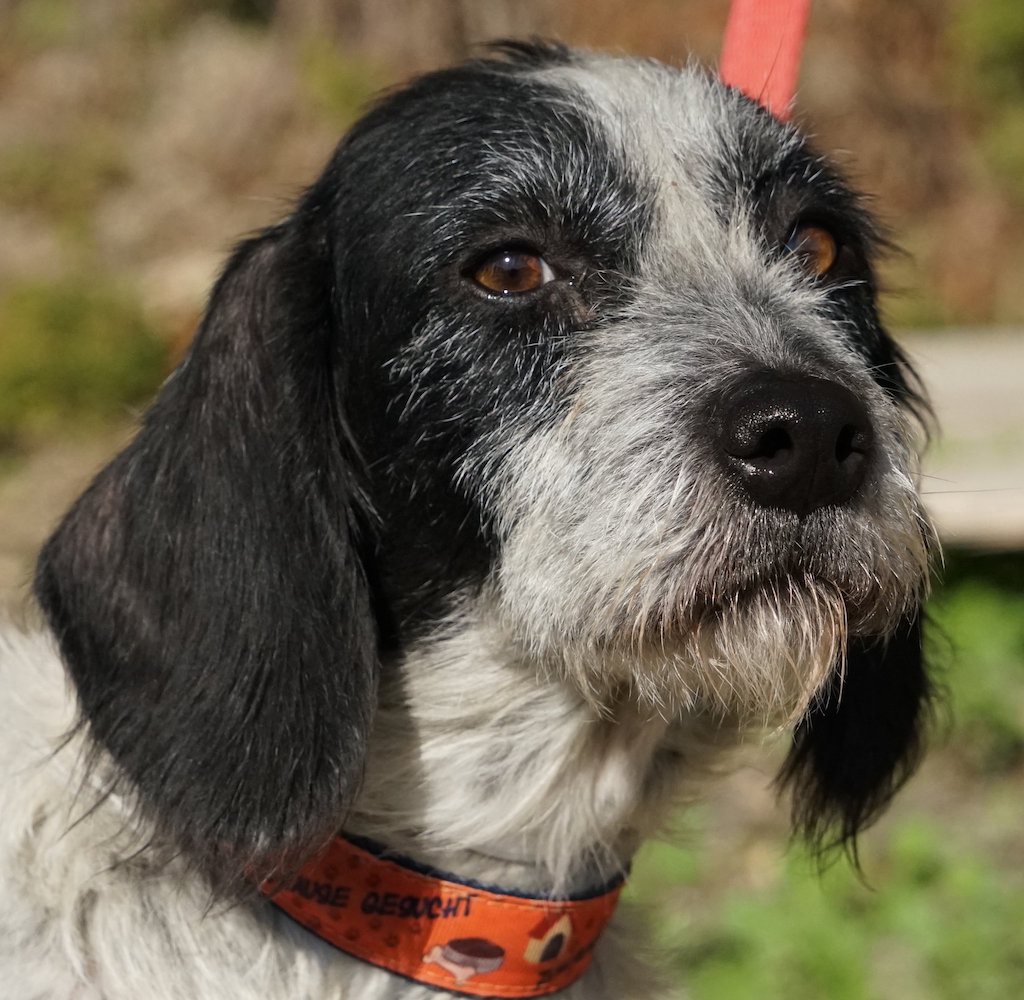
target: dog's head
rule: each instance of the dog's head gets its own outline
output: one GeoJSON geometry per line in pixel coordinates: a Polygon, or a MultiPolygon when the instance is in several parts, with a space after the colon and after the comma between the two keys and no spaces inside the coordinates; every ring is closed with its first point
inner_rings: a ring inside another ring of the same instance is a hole
{"type": "Polygon", "coordinates": [[[577,687],[599,706],[626,695],[671,711],[799,720],[785,774],[797,791],[796,819],[808,833],[851,836],[882,807],[913,761],[926,691],[917,618],[926,574],[928,533],[911,480],[913,393],[903,358],[878,321],[871,261],[878,238],[859,201],[793,129],[703,74],[537,46],[513,46],[501,57],[426,76],[385,99],[356,125],[290,217],[239,247],[216,286],[191,352],[161,392],[135,441],[101,473],[45,547],[36,588],[75,681],[90,730],[171,838],[201,859],[242,864],[290,846],[300,852],[339,824],[358,780],[381,668],[447,616],[484,617],[498,625],[521,661],[577,687]]]}

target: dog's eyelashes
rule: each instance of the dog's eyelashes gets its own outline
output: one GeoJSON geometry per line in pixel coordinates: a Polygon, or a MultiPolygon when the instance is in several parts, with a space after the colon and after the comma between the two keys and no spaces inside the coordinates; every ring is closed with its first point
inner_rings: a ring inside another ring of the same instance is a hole
{"type": "Polygon", "coordinates": [[[544,258],[525,250],[504,248],[490,255],[472,270],[471,277],[478,285],[490,294],[506,296],[521,294],[535,290],[556,279],[556,274],[544,258]]]}
{"type": "Polygon", "coordinates": [[[839,246],[833,234],[823,227],[815,224],[804,223],[795,226],[785,245],[785,249],[796,257],[800,267],[809,275],[815,277],[823,277],[833,268],[839,253],[839,246]]]}

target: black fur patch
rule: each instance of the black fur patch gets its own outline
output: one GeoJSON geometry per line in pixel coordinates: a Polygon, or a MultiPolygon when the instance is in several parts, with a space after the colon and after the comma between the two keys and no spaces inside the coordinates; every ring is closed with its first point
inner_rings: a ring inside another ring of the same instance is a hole
{"type": "Polygon", "coordinates": [[[906,622],[889,640],[854,640],[850,642],[844,678],[835,678],[818,696],[795,730],[792,747],[779,777],[780,786],[791,789],[793,800],[793,826],[821,851],[843,843],[853,846],[857,834],[876,820],[915,769],[923,751],[923,732],[928,718],[933,691],[924,666],[920,618],[906,622]]]}
{"type": "Polygon", "coordinates": [[[189,356],[165,387],[133,443],[100,474],[47,544],[40,559],[35,590],[65,654],[91,734],[114,758],[174,841],[211,866],[227,852],[239,866],[288,844],[300,851],[335,828],[360,774],[364,744],[375,701],[376,639],[364,562],[370,518],[354,472],[354,453],[332,383],[330,357],[336,328],[328,289],[331,263],[314,204],[306,203],[304,218],[291,220],[239,248],[220,281],[189,356]]]}

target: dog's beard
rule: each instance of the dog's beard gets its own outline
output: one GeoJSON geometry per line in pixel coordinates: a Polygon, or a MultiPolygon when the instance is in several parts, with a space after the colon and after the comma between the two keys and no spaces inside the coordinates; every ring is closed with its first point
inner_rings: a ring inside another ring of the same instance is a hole
{"type": "Polygon", "coordinates": [[[623,691],[668,719],[685,710],[697,710],[757,723],[782,724],[799,716],[834,670],[841,670],[848,629],[846,601],[838,587],[809,577],[804,579],[785,579],[678,616],[674,620],[638,624],[629,635],[592,646],[574,647],[563,654],[561,667],[589,700],[600,706],[621,698],[623,691]]]}
{"type": "MultiPolygon", "coordinates": [[[[675,491],[667,474],[623,475],[624,486],[608,475],[572,478],[569,493],[550,484],[564,479],[525,473],[509,483],[511,517],[496,592],[499,614],[525,656],[550,672],[571,679],[591,702],[605,711],[626,694],[670,717],[684,710],[706,711],[752,721],[784,723],[798,717],[833,671],[842,671],[848,636],[885,639],[919,606],[927,586],[932,531],[905,467],[911,462],[908,444],[892,429],[887,450],[899,459],[855,505],[817,509],[808,517],[752,506],[713,476],[681,475],[675,491]]],[[[550,456],[535,442],[546,462],[535,463],[543,470],[565,470],[561,449],[550,456]]]]}
{"type": "MultiPolygon", "coordinates": [[[[931,533],[914,494],[908,490],[889,498],[889,517],[862,520],[843,512],[823,513],[809,525],[792,525],[789,538],[764,518],[746,520],[739,542],[721,530],[721,518],[691,535],[713,542],[652,560],[644,569],[626,564],[617,572],[583,574],[593,587],[574,589],[571,575],[560,591],[549,582],[529,604],[536,614],[510,623],[529,653],[553,672],[568,677],[601,711],[620,702],[625,693],[669,719],[683,711],[702,711],[755,724],[784,724],[799,718],[819,689],[836,672],[842,672],[848,636],[885,639],[919,606],[926,589],[931,533]]],[[[558,580],[558,574],[535,573],[532,580],[558,580]]]]}

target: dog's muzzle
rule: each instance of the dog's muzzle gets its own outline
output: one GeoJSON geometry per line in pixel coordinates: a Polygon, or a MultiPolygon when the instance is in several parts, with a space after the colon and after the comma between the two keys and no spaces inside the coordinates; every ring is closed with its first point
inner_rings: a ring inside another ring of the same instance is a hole
{"type": "Polygon", "coordinates": [[[733,390],[720,408],[715,434],[720,458],[728,473],[740,483],[751,500],[759,506],[789,510],[802,517],[823,506],[840,505],[851,499],[863,483],[873,448],[874,436],[866,408],[848,388],[834,382],[812,376],[760,374],[751,376],[733,390]]]}

